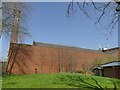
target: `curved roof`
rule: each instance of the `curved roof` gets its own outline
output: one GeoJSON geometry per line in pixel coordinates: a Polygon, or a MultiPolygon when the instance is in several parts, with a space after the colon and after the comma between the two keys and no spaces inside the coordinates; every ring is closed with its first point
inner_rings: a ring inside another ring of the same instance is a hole
{"type": "Polygon", "coordinates": [[[114,62],[105,63],[107,64],[102,64],[101,67],[109,67],[116,66],[120,66],[120,61],[112,61],[114,62]]]}

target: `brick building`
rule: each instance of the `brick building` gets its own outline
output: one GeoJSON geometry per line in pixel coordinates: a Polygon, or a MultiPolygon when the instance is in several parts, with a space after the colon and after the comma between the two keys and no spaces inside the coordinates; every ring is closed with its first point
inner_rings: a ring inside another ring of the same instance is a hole
{"type": "Polygon", "coordinates": [[[18,44],[18,39],[19,25],[20,11],[16,9],[14,11],[13,30],[11,34],[10,46],[8,55],[8,59],[7,70],[6,70],[8,74],[29,74],[39,73],[41,74],[46,73],[50,73],[69,72],[79,72],[87,70],[92,67],[94,66],[90,66],[94,63],[96,64],[99,61],[105,62],[108,58],[118,55],[118,51],[114,54],[112,53],[110,54],[96,50],[85,49],[81,48],[67,46],[50,44],[43,43],[37,42],[33,42],[33,45],[22,44],[18,44]]]}
{"type": "Polygon", "coordinates": [[[109,62],[101,65],[101,66],[103,70],[103,76],[108,77],[116,78],[120,79],[120,61],[112,61],[114,62],[109,62]]]}
{"type": "Polygon", "coordinates": [[[51,73],[68,72],[80,72],[84,70],[88,69],[90,61],[91,62],[95,63],[98,59],[102,61],[106,62],[107,59],[113,55],[113,53],[111,54],[105,53],[97,50],[93,50],[81,48],[68,46],[59,45],[36,42],[33,42],[33,45],[21,44],[11,43],[10,45],[8,57],[8,63],[7,70],[8,74],[29,74],[40,73],[38,74],[51,73]]]}
{"type": "Polygon", "coordinates": [[[120,61],[111,61],[113,62],[108,62],[104,64],[101,64],[98,68],[97,66],[94,70],[95,75],[99,76],[103,76],[108,77],[116,78],[120,79],[120,61]]]}

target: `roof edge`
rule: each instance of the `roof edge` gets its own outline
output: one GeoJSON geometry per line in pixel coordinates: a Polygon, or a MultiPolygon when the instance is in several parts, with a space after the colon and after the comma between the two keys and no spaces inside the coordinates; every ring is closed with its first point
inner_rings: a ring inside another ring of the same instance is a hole
{"type": "Polygon", "coordinates": [[[41,46],[39,45],[43,46],[44,45],[54,47],[59,47],[63,48],[61,47],[65,48],[63,47],[71,48],[80,49],[84,51],[87,51],[100,53],[105,54],[105,53],[98,50],[90,49],[82,48],[75,46],[71,46],[63,45],[53,44],[41,42],[37,42],[33,41],[33,45],[41,46]]]}

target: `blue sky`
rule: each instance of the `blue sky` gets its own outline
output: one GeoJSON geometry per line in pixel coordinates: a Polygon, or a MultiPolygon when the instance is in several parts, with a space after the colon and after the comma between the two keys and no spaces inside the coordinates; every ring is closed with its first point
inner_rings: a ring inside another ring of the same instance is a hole
{"type": "MultiPolygon", "coordinates": [[[[102,45],[100,46],[104,47],[108,46],[109,48],[118,46],[118,35],[117,26],[116,28],[112,34],[112,36],[107,40],[106,41],[105,33],[108,33],[108,31],[103,29],[101,24],[96,25],[94,24],[95,18],[94,19],[86,17],[83,13],[79,10],[68,18],[67,15],[66,11],[67,9],[68,3],[41,3],[35,2],[37,3],[31,3],[32,8],[28,21],[28,29],[31,35],[31,37],[25,39],[25,43],[30,44],[32,44],[33,41],[49,43],[56,44],[61,44],[66,45],[75,46],[83,48],[94,49],[98,50],[99,47],[97,46],[102,45]]],[[[6,54],[9,44],[9,40],[8,39],[6,40],[3,36],[2,43],[3,52],[4,56],[8,55],[6,54]]],[[[94,16],[94,12],[90,11],[92,16],[94,16]]],[[[108,21],[106,20],[105,20],[106,22],[108,21]]]]}

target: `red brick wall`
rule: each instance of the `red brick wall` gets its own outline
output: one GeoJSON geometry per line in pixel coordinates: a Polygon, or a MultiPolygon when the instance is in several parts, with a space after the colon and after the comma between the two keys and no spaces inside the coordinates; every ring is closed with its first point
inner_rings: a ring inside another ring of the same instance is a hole
{"type": "Polygon", "coordinates": [[[8,73],[10,73],[10,69],[12,74],[26,74],[43,73],[60,73],[58,72],[62,71],[64,72],[69,70],[68,64],[70,61],[71,60],[74,64],[75,70],[78,71],[79,69],[79,71],[84,69],[83,66],[83,65],[87,65],[87,62],[91,62],[97,59],[97,58],[101,58],[101,60],[106,60],[110,55],[98,52],[84,50],[75,48],[65,47],[55,47],[49,46],[51,47],[45,46],[41,46],[29,45],[15,44],[11,44],[10,46],[8,58],[8,73]],[[62,66],[64,66],[64,68],[59,68],[62,66]],[[12,66],[12,69],[9,68],[12,66]],[[13,50],[13,54],[11,54],[12,52],[13,50]],[[13,67],[12,65],[13,63],[13,67]]]}
{"type": "Polygon", "coordinates": [[[106,77],[119,78],[120,80],[120,67],[105,67],[107,68],[103,68],[104,76],[106,77]]]}

